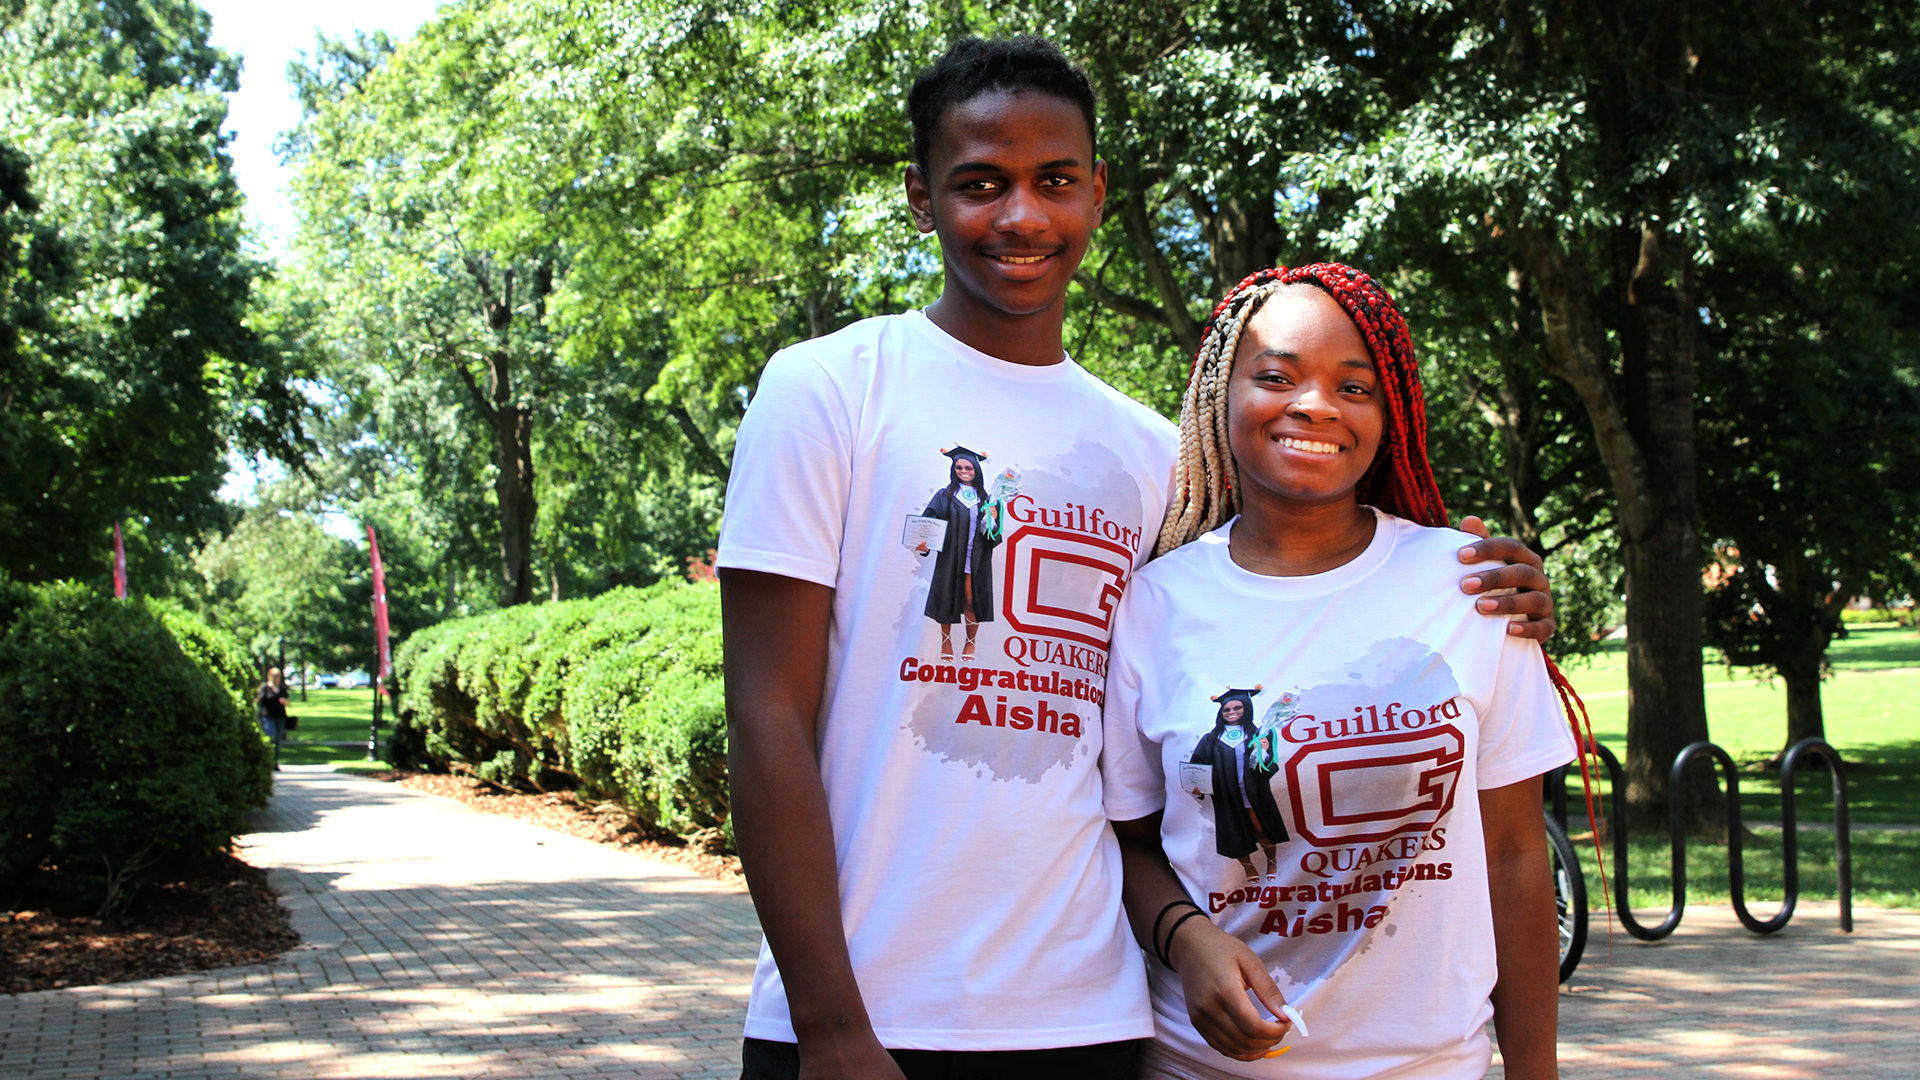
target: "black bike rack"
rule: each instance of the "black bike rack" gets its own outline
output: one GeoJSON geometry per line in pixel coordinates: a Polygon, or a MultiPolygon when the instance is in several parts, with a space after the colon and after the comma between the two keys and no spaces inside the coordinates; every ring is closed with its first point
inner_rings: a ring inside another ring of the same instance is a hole
{"type": "MultiPolygon", "coordinates": [[[[1744,927],[1757,934],[1773,934],[1787,925],[1797,905],[1799,891],[1798,824],[1794,778],[1802,759],[1810,753],[1826,762],[1832,779],[1836,838],[1836,864],[1841,930],[1852,933],[1850,823],[1843,759],[1826,741],[1811,737],[1795,743],[1782,758],[1781,770],[1784,884],[1785,895],[1779,912],[1764,921],[1753,916],[1746,906],[1742,840],[1745,829],[1740,814],[1737,769],[1728,752],[1706,740],[1686,746],[1676,758],[1670,776],[1670,790],[1678,790],[1687,767],[1702,754],[1716,762],[1726,780],[1725,788],[1730,894],[1735,913],[1744,927]]],[[[1620,760],[1606,747],[1595,742],[1591,748],[1606,767],[1611,784],[1615,911],[1627,933],[1643,941],[1658,941],[1670,935],[1681,922],[1686,900],[1686,835],[1681,808],[1675,804],[1671,817],[1673,903],[1661,923],[1648,928],[1634,917],[1629,906],[1627,812],[1620,760]]],[[[1551,785],[1555,817],[1565,826],[1568,800],[1563,779],[1551,785]]]]}

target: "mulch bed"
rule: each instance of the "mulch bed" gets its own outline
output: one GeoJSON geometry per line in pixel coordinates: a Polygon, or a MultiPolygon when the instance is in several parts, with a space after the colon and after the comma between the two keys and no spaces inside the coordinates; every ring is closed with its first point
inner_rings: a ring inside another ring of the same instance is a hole
{"type": "Polygon", "coordinates": [[[726,883],[745,887],[738,858],[721,852],[718,832],[688,843],[636,827],[624,810],[614,803],[586,803],[569,791],[531,794],[505,791],[468,775],[388,772],[373,774],[376,778],[393,780],[411,789],[455,799],[477,810],[506,815],[562,833],[634,852],[656,860],[677,864],[726,883]]]}
{"type": "MultiPolygon", "coordinates": [[[[214,873],[198,880],[143,888],[128,910],[110,920],[32,910],[0,911],[0,992],[8,994],[148,979],[181,973],[266,962],[300,943],[262,870],[227,856],[214,873]]],[[[373,774],[412,789],[455,799],[476,809],[506,815],[557,831],[679,865],[729,884],[744,886],[737,858],[718,852],[718,835],[692,845],[640,830],[617,805],[581,803],[571,792],[528,794],[501,791],[470,776],[390,772],[373,774]]]]}
{"type": "Polygon", "coordinates": [[[146,979],[187,972],[259,963],[279,955],[299,943],[262,870],[228,856],[213,874],[197,880],[142,888],[127,911],[106,922],[94,917],[27,910],[0,913],[0,994],[146,979]]]}

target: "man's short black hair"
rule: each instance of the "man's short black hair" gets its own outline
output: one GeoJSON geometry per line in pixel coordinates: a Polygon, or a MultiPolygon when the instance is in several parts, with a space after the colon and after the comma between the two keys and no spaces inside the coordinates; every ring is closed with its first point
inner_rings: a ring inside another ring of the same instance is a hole
{"type": "Polygon", "coordinates": [[[1088,79],[1052,42],[1034,35],[992,40],[969,37],[957,41],[936,63],[918,76],[908,97],[908,110],[914,133],[914,158],[923,171],[928,168],[931,141],[945,111],[987,93],[1037,91],[1053,95],[1076,105],[1085,116],[1091,143],[1096,129],[1094,92],[1088,79]]]}

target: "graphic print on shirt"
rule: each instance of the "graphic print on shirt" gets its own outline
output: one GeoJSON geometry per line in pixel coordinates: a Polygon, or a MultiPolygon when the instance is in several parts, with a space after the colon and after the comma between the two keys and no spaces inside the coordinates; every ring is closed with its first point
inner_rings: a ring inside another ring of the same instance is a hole
{"type": "Polygon", "coordinates": [[[1297,703],[1297,695],[1286,694],[1273,704],[1267,725],[1256,725],[1253,698],[1262,692],[1262,685],[1248,689],[1232,688],[1210,699],[1217,704],[1212,730],[1202,736],[1181,768],[1182,786],[1211,811],[1218,855],[1238,860],[1249,883],[1279,875],[1279,844],[1289,837],[1272,789],[1273,763],[1254,760],[1251,750],[1264,730],[1270,730],[1278,715],[1297,703]],[[1265,871],[1258,871],[1252,857],[1256,849],[1265,856],[1265,871]]]}
{"type": "Polygon", "coordinates": [[[931,495],[922,514],[908,516],[902,541],[911,553],[931,563],[919,632],[909,635],[897,676],[920,691],[905,723],[922,748],[946,760],[968,764],[988,779],[1037,783],[1052,768],[1091,765],[1098,746],[1085,735],[1098,729],[1113,612],[1142,547],[1142,492],[1115,452],[1084,441],[1057,460],[987,465],[989,455],[961,445],[940,451],[948,457],[947,484],[931,495]]]}
{"type": "MultiPolygon", "coordinates": [[[[959,445],[941,452],[950,459],[948,484],[934,493],[920,517],[907,520],[908,537],[918,541],[913,550],[920,556],[934,555],[934,568],[924,613],[941,628],[940,662],[950,664],[955,660],[952,632],[956,624],[964,625],[965,635],[961,656],[969,662],[976,657],[978,624],[993,619],[993,585],[992,552],[1001,539],[1005,505],[988,494],[982,472],[986,455],[959,445]]],[[[1010,468],[995,484],[1009,494],[1017,490],[1017,475],[1010,468]]]]}
{"type": "MultiPolygon", "coordinates": [[[[1432,889],[1446,889],[1454,870],[1445,853],[1447,824],[1470,745],[1458,722],[1465,714],[1456,677],[1443,659],[1420,642],[1399,638],[1383,641],[1352,662],[1346,682],[1304,686],[1285,696],[1246,746],[1247,776],[1267,776],[1266,795],[1284,803],[1293,839],[1279,850],[1286,864],[1275,882],[1219,887],[1209,895],[1209,910],[1225,925],[1231,925],[1272,967],[1284,993],[1316,983],[1369,943],[1375,930],[1392,935],[1391,906],[1432,889]]],[[[1222,828],[1219,854],[1247,861],[1231,852],[1222,828]]]]}

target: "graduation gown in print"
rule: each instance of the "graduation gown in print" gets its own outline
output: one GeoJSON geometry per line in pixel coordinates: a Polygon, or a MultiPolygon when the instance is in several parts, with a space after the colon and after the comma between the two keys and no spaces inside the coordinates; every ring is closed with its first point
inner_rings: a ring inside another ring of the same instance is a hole
{"type": "Polygon", "coordinates": [[[1239,859],[1249,855],[1261,842],[1246,811],[1249,802],[1269,844],[1287,840],[1289,835],[1273,794],[1270,781],[1272,773],[1253,766],[1248,761],[1247,746],[1253,740],[1241,729],[1240,754],[1223,740],[1220,729],[1215,729],[1197,742],[1190,761],[1210,766],[1212,789],[1211,799],[1216,833],[1216,851],[1223,857],[1239,859]]]}
{"type": "Polygon", "coordinates": [[[927,503],[924,516],[943,519],[949,523],[944,546],[934,554],[936,562],[925,608],[926,617],[943,624],[962,623],[965,604],[964,574],[972,573],[973,611],[977,622],[993,621],[994,600],[991,555],[998,542],[986,535],[984,528],[987,505],[984,499],[976,508],[971,560],[966,559],[969,510],[949,489],[943,488],[927,503]]]}

